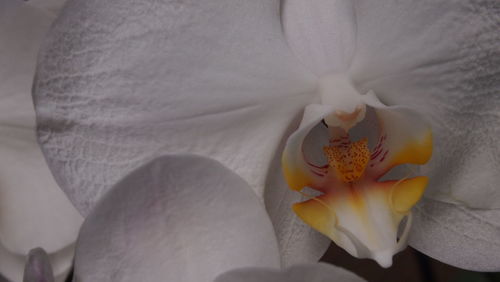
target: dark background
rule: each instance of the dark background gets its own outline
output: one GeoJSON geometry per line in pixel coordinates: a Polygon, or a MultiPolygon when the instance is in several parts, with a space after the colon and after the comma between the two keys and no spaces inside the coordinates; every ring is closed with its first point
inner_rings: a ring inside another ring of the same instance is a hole
{"type": "Polygon", "coordinates": [[[368,259],[358,259],[351,256],[347,252],[333,244],[331,246],[322,258],[321,261],[337,265],[353,272],[370,282],[500,282],[500,272],[496,273],[485,273],[469,271],[461,269],[442,263],[423,254],[410,247],[394,256],[393,266],[387,269],[382,268],[375,261],[368,259]]]}

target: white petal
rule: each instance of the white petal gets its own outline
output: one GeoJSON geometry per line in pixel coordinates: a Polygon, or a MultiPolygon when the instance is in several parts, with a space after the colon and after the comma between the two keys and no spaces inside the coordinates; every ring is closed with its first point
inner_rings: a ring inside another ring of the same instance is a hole
{"type": "Polygon", "coordinates": [[[298,0],[283,0],[282,14],[284,30],[291,48],[302,62],[310,69],[319,76],[332,72],[344,72],[348,69],[355,51],[356,24],[355,5],[354,1],[346,0],[310,0],[306,1],[298,0]]]}
{"type": "Polygon", "coordinates": [[[40,41],[51,23],[52,18],[44,13],[19,1],[13,0],[0,1],[0,74],[0,262],[0,273],[10,279],[19,282],[22,278],[24,260],[30,249],[42,246],[49,254],[54,267],[54,273],[60,277],[65,275],[71,266],[74,242],[82,219],[55,182],[43,158],[35,138],[35,115],[30,94],[35,65],[36,55],[40,41]]]}
{"type": "Polygon", "coordinates": [[[211,281],[218,275],[228,270],[239,267],[280,267],[280,261],[278,249],[272,225],[262,204],[244,180],[217,162],[206,158],[192,155],[178,155],[158,158],[128,175],[104,196],[85,220],[79,236],[75,261],[75,273],[76,281],[167,281],[188,282],[211,281]]]}
{"type": "Polygon", "coordinates": [[[238,0],[168,2],[123,0],[105,1],[69,1],[51,33],[40,58],[34,92],[39,124],[39,139],[45,154],[58,182],[81,212],[87,214],[97,199],[119,179],[132,169],[163,153],[186,152],[213,157],[243,177],[258,194],[262,197],[267,170],[286,129],[302,109],[314,87],[311,74],[305,72],[288,49],[281,27],[278,1],[258,0],[254,1],[238,0]]]}
{"type": "Polygon", "coordinates": [[[500,271],[500,210],[474,210],[424,198],[422,202],[416,206],[413,227],[410,235],[409,242],[416,249],[434,258],[457,267],[477,271],[500,271]]]}
{"type": "Polygon", "coordinates": [[[384,0],[375,2],[367,0],[357,0],[356,5],[356,51],[351,70],[358,83],[384,76],[393,75],[399,75],[401,71],[415,70],[420,67],[429,67],[436,64],[445,63],[457,55],[449,52],[454,51],[457,37],[463,35],[460,29],[467,25],[469,21],[459,21],[462,17],[467,18],[459,6],[471,1],[456,2],[452,1],[434,1],[430,0],[416,1],[404,1],[384,0]]]}
{"type": "Polygon", "coordinates": [[[24,273],[23,282],[55,282],[53,272],[48,255],[42,248],[37,248],[30,251],[25,267],[24,273]]]}
{"type": "Polygon", "coordinates": [[[293,266],[283,271],[275,270],[267,268],[256,268],[236,269],[221,275],[213,282],[361,282],[365,280],[354,274],[342,268],[330,264],[322,263],[318,263],[314,264],[306,264],[293,266]]]}
{"type": "Polygon", "coordinates": [[[465,205],[474,208],[500,208],[500,195],[498,169],[500,165],[500,146],[498,140],[500,133],[500,99],[499,90],[500,50],[497,43],[500,39],[498,28],[500,21],[499,10],[494,8],[496,1],[486,1],[479,3],[471,1],[422,1],[405,3],[390,1],[377,2],[369,1],[360,1],[358,12],[358,50],[352,72],[361,89],[373,89],[385,104],[409,106],[422,114],[432,123],[435,146],[434,154],[430,163],[423,168],[422,172],[431,178],[427,196],[443,201],[465,205]]]}

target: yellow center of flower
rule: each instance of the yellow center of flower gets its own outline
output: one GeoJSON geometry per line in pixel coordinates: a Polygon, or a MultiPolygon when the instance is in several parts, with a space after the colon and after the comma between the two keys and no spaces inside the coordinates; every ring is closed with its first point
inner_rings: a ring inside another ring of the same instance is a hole
{"type": "Polygon", "coordinates": [[[350,183],[359,179],[363,174],[370,159],[370,152],[368,148],[368,140],[365,138],[355,142],[346,141],[338,145],[332,146],[325,146],[323,150],[328,160],[329,168],[335,168],[338,179],[346,183],[350,183]]]}

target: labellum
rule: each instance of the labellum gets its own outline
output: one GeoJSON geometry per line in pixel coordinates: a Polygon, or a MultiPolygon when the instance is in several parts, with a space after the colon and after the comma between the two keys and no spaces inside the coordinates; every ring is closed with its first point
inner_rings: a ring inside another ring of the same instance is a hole
{"type": "Polygon", "coordinates": [[[407,237],[411,226],[411,209],[423,195],[428,179],[424,176],[412,176],[413,170],[407,164],[424,164],[430,159],[432,152],[432,136],[431,129],[423,119],[409,108],[401,106],[387,106],[380,102],[372,91],[362,95],[357,92],[348,78],[342,75],[332,75],[322,79],[319,88],[322,104],[307,105],[300,128],[289,137],[282,158],[282,164],[286,181],[291,189],[310,197],[310,199],[293,205],[293,210],[304,222],[328,237],[355,257],[375,259],[382,267],[389,267],[392,263],[392,256],[406,246],[407,237]],[[400,175],[395,179],[387,173],[397,167],[400,175]],[[306,193],[304,188],[315,190],[319,195],[313,196],[306,193]]]}

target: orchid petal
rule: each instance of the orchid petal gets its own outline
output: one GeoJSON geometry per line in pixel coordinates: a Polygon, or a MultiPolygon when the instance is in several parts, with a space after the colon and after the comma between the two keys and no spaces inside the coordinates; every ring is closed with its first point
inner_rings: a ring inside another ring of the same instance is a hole
{"type": "Polygon", "coordinates": [[[476,271],[500,271],[500,210],[476,210],[424,198],[415,208],[415,217],[413,229],[409,239],[410,245],[420,251],[436,259],[461,268],[476,271]]]}
{"type": "Polygon", "coordinates": [[[310,69],[319,76],[329,73],[343,72],[348,69],[355,51],[356,28],[355,1],[345,0],[311,0],[307,1],[297,0],[283,0],[282,16],[284,31],[290,46],[299,59],[310,69]]]}
{"type": "MultiPolygon", "coordinates": [[[[288,47],[282,31],[277,0],[246,1],[242,0],[168,2],[123,0],[101,1],[69,1],[53,28],[41,53],[34,90],[35,104],[38,115],[39,141],[57,181],[80,212],[85,216],[101,196],[117,181],[131,170],[161,154],[187,152],[211,157],[219,161],[245,179],[259,196],[263,197],[269,167],[286,132],[311,98],[314,87],[312,74],[304,70],[288,47]]],[[[281,213],[271,215],[282,218],[281,213]]],[[[282,224],[276,228],[288,228],[282,224]]],[[[277,230],[283,234],[292,232],[277,230]]]]}
{"type": "Polygon", "coordinates": [[[212,281],[216,276],[233,268],[246,267],[280,267],[279,252],[272,225],[261,202],[243,179],[214,160],[194,155],[177,155],[158,158],[131,173],[112,188],[97,204],[95,208],[86,219],[80,232],[75,259],[75,281],[101,281],[105,280],[120,281],[172,281],[187,282],[212,281]]]}
{"type": "Polygon", "coordinates": [[[313,76],[302,68],[288,49],[281,29],[278,1],[191,1],[179,3],[158,3],[154,1],[94,1],[69,1],[51,32],[40,57],[34,91],[39,127],[39,141],[57,180],[75,205],[83,214],[87,214],[99,197],[114,183],[132,169],[162,153],[173,152],[187,152],[213,157],[243,177],[258,194],[262,197],[266,172],[286,129],[294,118],[300,114],[313,89],[313,76]]]}
{"type": "Polygon", "coordinates": [[[59,282],[67,274],[71,266],[73,253],[73,245],[80,225],[83,220],[56,184],[42,156],[35,137],[35,115],[30,94],[37,52],[40,42],[53,19],[44,12],[16,0],[0,1],[0,80],[0,242],[0,273],[10,280],[21,281],[26,256],[31,248],[42,246],[48,253],[59,282]]]}
{"type": "Polygon", "coordinates": [[[350,272],[342,268],[330,264],[322,263],[318,263],[312,264],[295,265],[287,269],[282,271],[265,268],[256,268],[236,269],[221,275],[213,282],[361,282],[365,280],[350,272]]]}
{"type": "MultiPolygon", "coordinates": [[[[414,71],[418,68],[442,63],[446,64],[449,58],[458,54],[450,54],[459,46],[455,46],[457,37],[465,34],[459,30],[468,23],[456,21],[465,16],[466,10],[460,10],[469,6],[471,1],[456,2],[452,1],[434,1],[430,0],[418,1],[403,1],[385,0],[374,3],[368,0],[356,0],[356,53],[353,60],[350,72],[357,83],[365,83],[371,80],[392,75],[397,76],[402,72],[414,71]]],[[[408,93],[398,93],[398,95],[405,95],[408,93]]],[[[382,94],[377,91],[378,95],[382,94]]]]}
{"type": "Polygon", "coordinates": [[[28,260],[25,267],[24,273],[23,282],[55,282],[52,269],[47,253],[41,248],[37,248],[32,250],[31,250],[28,256],[28,260]]]}

